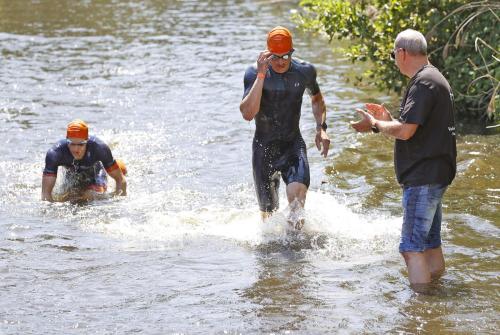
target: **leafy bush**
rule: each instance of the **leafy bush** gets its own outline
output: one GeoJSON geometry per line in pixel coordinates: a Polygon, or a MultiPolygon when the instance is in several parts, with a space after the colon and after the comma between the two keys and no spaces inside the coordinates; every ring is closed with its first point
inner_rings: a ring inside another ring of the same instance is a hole
{"type": "Polygon", "coordinates": [[[404,89],[407,80],[395,68],[394,63],[389,56],[398,33],[409,28],[420,31],[426,36],[430,61],[441,70],[452,86],[456,99],[457,117],[461,119],[500,119],[499,105],[500,59],[499,45],[500,1],[434,0],[301,0],[303,11],[294,17],[303,29],[325,32],[331,39],[350,40],[350,44],[346,49],[347,54],[353,62],[370,60],[373,65],[364,75],[361,80],[374,80],[379,88],[392,90],[399,93],[404,89]]]}

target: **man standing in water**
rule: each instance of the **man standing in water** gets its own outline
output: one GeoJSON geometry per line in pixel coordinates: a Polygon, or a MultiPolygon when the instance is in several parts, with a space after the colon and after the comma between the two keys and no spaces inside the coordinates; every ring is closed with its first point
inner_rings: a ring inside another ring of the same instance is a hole
{"type": "Polygon", "coordinates": [[[64,166],[66,169],[66,174],[65,185],[68,190],[63,197],[58,200],[64,201],[68,199],[90,200],[104,196],[107,186],[107,181],[106,172],[115,180],[116,184],[115,195],[126,195],[126,181],[124,176],[126,169],[123,162],[114,160],[110,149],[106,144],[96,137],[88,135],[88,126],[83,120],[75,120],[67,125],[67,134],[66,139],[61,140],[54,145],[46,154],[45,166],[43,173],[42,184],[42,200],[53,201],[52,191],[56,182],[58,166],[64,166]]]}
{"type": "Polygon", "coordinates": [[[316,121],[316,135],[315,144],[325,158],[329,149],[330,141],[326,132],[326,107],[316,79],[316,71],[313,65],[303,61],[292,59],[293,49],[292,36],[289,30],[278,25],[267,34],[267,50],[261,52],[255,64],[246,70],[244,78],[244,94],[240,107],[243,118],[249,121],[255,118],[256,128],[253,143],[253,156],[252,161],[255,186],[262,218],[265,219],[278,209],[280,173],[286,185],[286,192],[291,211],[290,223],[297,228],[301,228],[304,220],[295,216],[304,206],[310,181],[309,168],[305,144],[300,132],[299,126],[303,93],[307,89],[311,99],[313,115],[316,121]]]}
{"type": "Polygon", "coordinates": [[[441,200],[448,186],[456,175],[456,148],[453,95],[449,83],[437,69],[429,63],[427,56],[427,42],[422,34],[414,30],[408,29],[397,35],[391,55],[402,74],[411,78],[400,106],[400,119],[393,119],[387,108],[377,104],[366,104],[366,111],[359,109],[357,111],[363,119],[352,124],[353,128],[360,132],[375,131],[395,138],[394,156],[396,176],[403,189],[403,219],[402,232],[399,250],[406,262],[410,282],[414,288],[423,288],[433,279],[441,276],[445,268],[440,236],[442,215],[441,200]]]}

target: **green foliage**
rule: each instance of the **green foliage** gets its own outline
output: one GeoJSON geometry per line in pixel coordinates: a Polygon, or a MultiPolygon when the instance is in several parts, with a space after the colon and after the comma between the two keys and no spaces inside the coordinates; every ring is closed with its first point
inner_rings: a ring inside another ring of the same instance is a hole
{"type": "Polygon", "coordinates": [[[426,36],[430,61],[441,70],[452,86],[456,99],[458,117],[479,119],[486,116],[490,119],[500,119],[499,105],[500,59],[499,45],[500,1],[429,0],[301,0],[303,12],[296,15],[295,19],[303,29],[325,32],[331,39],[348,40],[352,41],[345,51],[353,62],[369,60],[373,66],[366,72],[361,80],[375,80],[376,85],[382,89],[388,89],[399,93],[404,89],[407,80],[396,69],[394,63],[389,56],[398,33],[409,28],[420,31],[426,36]]]}

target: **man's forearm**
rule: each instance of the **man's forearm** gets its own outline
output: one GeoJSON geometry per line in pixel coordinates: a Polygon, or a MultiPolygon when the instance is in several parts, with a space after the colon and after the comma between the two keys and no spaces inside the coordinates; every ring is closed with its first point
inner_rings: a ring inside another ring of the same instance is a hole
{"type": "Polygon", "coordinates": [[[401,123],[400,121],[392,119],[394,120],[390,121],[375,120],[374,126],[382,133],[401,140],[408,140],[414,133],[416,129],[417,125],[401,123]]]}

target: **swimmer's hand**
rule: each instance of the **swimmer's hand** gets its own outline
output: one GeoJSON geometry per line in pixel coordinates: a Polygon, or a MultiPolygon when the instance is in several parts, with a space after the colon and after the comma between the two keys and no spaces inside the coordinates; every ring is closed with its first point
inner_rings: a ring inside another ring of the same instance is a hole
{"type": "Polygon", "coordinates": [[[273,54],[268,50],[262,51],[259,55],[257,62],[257,72],[260,73],[266,74],[267,71],[269,66],[270,61],[274,58],[273,54]]]}
{"type": "Polygon", "coordinates": [[[316,132],[315,143],[317,147],[317,148],[326,159],[328,153],[330,144],[330,140],[325,130],[321,129],[320,129],[316,132]]]}
{"type": "Polygon", "coordinates": [[[125,196],[127,195],[126,190],[121,189],[117,189],[114,193],[113,191],[113,195],[116,196],[125,196]]]}

